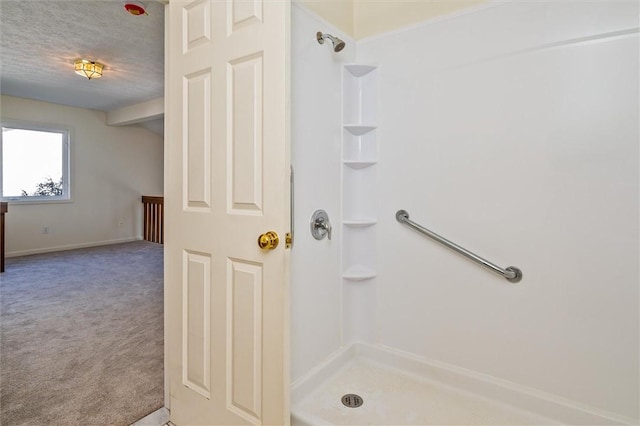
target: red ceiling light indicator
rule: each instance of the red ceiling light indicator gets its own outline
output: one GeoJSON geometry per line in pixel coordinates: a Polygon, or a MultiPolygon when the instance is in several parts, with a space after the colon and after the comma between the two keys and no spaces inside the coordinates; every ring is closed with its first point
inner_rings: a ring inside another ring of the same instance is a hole
{"type": "Polygon", "coordinates": [[[144,15],[148,15],[143,4],[140,2],[133,0],[129,0],[131,1],[125,1],[124,4],[124,8],[126,11],[132,15],[137,16],[144,15]]]}

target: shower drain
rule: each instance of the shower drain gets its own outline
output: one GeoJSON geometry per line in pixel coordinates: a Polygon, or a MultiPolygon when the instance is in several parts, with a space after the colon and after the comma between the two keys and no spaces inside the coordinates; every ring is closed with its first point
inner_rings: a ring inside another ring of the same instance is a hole
{"type": "Polygon", "coordinates": [[[359,407],[363,405],[363,401],[362,397],[356,394],[344,394],[346,395],[342,396],[341,400],[344,406],[351,408],[355,408],[359,407]]]}

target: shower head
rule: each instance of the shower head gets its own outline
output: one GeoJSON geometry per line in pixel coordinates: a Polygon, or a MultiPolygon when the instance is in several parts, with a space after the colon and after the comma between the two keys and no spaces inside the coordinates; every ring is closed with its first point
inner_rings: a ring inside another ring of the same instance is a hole
{"type": "Polygon", "coordinates": [[[324,34],[321,32],[317,32],[316,37],[317,40],[319,44],[324,44],[325,40],[328,39],[332,42],[334,52],[339,52],[344,49],[345,45],[346,45],[344,41],[337,37],[333,36],[329,34],[324,34]]]}

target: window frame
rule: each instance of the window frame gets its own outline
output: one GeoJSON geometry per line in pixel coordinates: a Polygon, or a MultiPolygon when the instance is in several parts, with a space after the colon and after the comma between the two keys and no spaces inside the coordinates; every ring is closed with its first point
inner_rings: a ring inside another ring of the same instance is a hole
{"type": "Polygon", "coordinates": [[[71,155],[72,153],[72,128],[63,125],[47,123],[39,123],[4,118],[0,120],[0,200],[14,204],[37,204],[60,203],[68,203],[73,202],[72,191],[71,155]],[[62,168],[63,194],[58,196],[4,196],[3,189],[4,170],[3,169],[3,133],[2,129],[6,127],[23,130],[48,132],[53,133],[58,133],[62,135],[62,168]]]}

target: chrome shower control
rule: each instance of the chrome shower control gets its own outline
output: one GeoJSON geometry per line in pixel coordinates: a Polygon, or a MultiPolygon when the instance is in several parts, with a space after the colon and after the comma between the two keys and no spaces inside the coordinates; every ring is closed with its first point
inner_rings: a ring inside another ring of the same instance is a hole
{"type": "Polygon", "coordinates": [[[313,213],[310,224],[312,236],[317,240],[322,240],[326,235],[330,241],[331,237],[332,227],[328,215],[325,210],[318,210],[313,213]]]}

